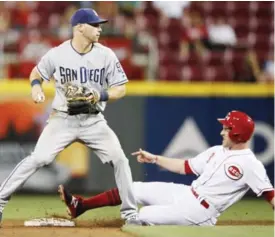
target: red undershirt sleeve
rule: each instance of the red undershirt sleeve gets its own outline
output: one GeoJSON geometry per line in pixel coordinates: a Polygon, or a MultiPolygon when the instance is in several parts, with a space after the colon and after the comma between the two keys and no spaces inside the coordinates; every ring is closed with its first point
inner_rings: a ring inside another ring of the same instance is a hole
{"type": "Polygon", "coordinates": [[[185,160],[184,162],[185,172],[187,174],[195,174],[192,170],[189,163],[189,160],[185,160]]]}

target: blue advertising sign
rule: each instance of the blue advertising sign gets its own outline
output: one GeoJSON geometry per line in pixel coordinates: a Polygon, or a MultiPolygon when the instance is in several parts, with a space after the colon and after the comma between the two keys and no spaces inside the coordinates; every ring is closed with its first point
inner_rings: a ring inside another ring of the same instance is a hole
{"type": "MultiPolygon", "coordinates": [[[[274,184],[274,97],[262,98],[230,98],[210,97],[206,98],[196,97],[148,97],[146,107],[146,124],[145,128],[146,134],[145,139],[146,149],[153,153],[175,158],[190,158],[212,146],[221,144],[221,137],[220,135],[221,127],[216,118],[223,118],[230,110],[240,110],[250,115],[256,123],[255,132],[250,144],[250,148],[254,151],[258,159],[265,165],[269,177],[274,184]]],[[[177,175],[149,163],[145,167],[146,174],[145,181],[160,181],[190,184],[194,180],[195,176],[177,175]]]]}

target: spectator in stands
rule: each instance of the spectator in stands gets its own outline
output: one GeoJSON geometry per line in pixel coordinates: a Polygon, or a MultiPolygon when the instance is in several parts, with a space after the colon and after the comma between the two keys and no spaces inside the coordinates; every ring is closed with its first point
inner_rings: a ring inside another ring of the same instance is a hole
{"type": "Polygon", "coordinates": [[[6,2],[0,2],[0,77],[5,77],[4,72],[7,71],[6,66],[7,62],[10,62],[8,56],[7,58],[5,54],[9,52],[16,51],[17,47],[17,43],[20,37],[20,32],[17,30],[12,28],[11,24],[11,20],[12,16],[10,12],[6,2]]]}
{"type": "Polygon", "coordinates": [[[108,24],[105,25],[101,27],[103,27],[102,36],[123,36],[123,32],[117,26],[117,20],[119,16],[119,14],[118,5],[116,1],[95,1],[97,2],[93,2],[93,7],[97,12],[97,13],[105,19],[108,19],[108,24]]]}
{"type": "Polygon", "coordinates": [[[250,82],[257,83],[273,82],[274,80],[274,59],[273,52],[269,55],[269,59],[263,64],[263,67],[260,66],[259,58],[255,50],[251,49],[248,49],[243,52],[244,56],[244,60],[239,62],[236,62],[238,68],[242,70],[239,70],[235,68],[235,75],[236,73],[235,81],[242,82],[250,82]]]}
{"type": "Polygon", "coordinates": [[[5,6],[4,2],[0,2],[0,33],[8,32],[6,31],[9,29],[10,25],[10,20],[11,16],[9,11],[8,10],[5,6]]]}
{"type": "Polygon", "coordinates": [[[225,49],[226,47],[235,46],[237,43],[237,38],[234,30],[231,25],[228,24],[222,16],[221,16],[216,19],[215,19],[213,23],[208,26],[208,31],[210,47],[212,49],[225,49]]]}
{"type": "Polygon", "coordinates": [[[37,28],[39,28],[40,18],[39,13],[35,12],[31,12],[31,14],[30,12],[27,19],[27,23],[26,27],[30,29],[37,28]]]}
{"type": "Polygon", "coordinates": [[[20,34],[17,30],[12,28],[11,24],[11,20],[12,16],[7,6],[6,2],[0,2],[0,39],[2,46],[4,46],[15,43],[19,39],[20,35],[20,34]]]}
{"type": "Polygon", "coordinates": [[[138,1],[119,1],[117,2],[116,2],[118,6],[118,11],[119,13],[117,17],[116,16],[115,28],[119,30],[119,32],[123,32],[123,35],[129,38],[133,39],[136,35],[137,31],[136,22],[138,16],[137,15],[141,12],[142,8],[142,2],[138,1]]]}
{"type": "Polygon", "coordinates": [[[55,13],[54,13],[50,15],[48,21],[48,29],[50,34],[55,37],[58,37],[59,32],[59,28],[61,24],[61,18],[59,14],[55,13]]]}
{"type": "Polygon", "coordinates": [[[17,2],[8,1],[8,2],[6,5],[10,10],[12,16],[11,20],[12,22],[12,27],[17,29],[22,30],[26,27],[28,26],[29,16],[35,9],[37,5],[37,2],[31,1],[15,1],[17,2]]]}
{"type": "Polygon", "coordinates": [[[41,32],[35,29],[33,29],[29,31],[28,36],[28,42],[23,49],[21,55],[20,59],[23,61],[28,61],[37,62],[51,47],[48,42],[41,37],[41,32]]]}
{"type": "Polygon", "coordinates": [[[264,63],[262,71],[260,74],[258,82],[262,83],[263,82],[274,82],[274,56],[273,52],[270,52],[268,56],[268,58],[264,63]]]}
{"type": "Polygon", "coordinates": [[[59,39],[63,41],[69,39],[71,37],[72,31],[72,30],[69,24],[70,20],[70,19],[73,14],[77,9],[75,5],[73,4],[71,5],[70,5],[66,8],[62,17],[61,18],[61,25],[59,27],[58,31],[58,35],[59,39]]]}
{"type": "Polygon", "coordinates": [[[180,19],[182,16],[185,8],[186,8],[190,5],[190,1],[153,1],[153,6],[160,11],[162,17],[169,18],[173,18],[180,19]]]}
{"type": "Polygon", "coordinates": [[[184,28],[182,35],[181,46],[181,58],[185,58],[184,57],[189,55],[189,50],[193,50],[201,54],[203,53],[205,46],[204,48],[204,43],[207,39],[208,38],[207,29],[205,24],[199,12],[195,11],[190,12],[186,11],[183,20],[184,20],[183,24],[184,28]]]}

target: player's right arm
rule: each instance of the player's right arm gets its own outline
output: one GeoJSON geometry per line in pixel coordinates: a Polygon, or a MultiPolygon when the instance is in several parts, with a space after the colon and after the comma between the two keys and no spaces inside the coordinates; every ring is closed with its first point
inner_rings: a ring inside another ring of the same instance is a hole
{"type": "Polygon", "coordinates": [[[42,79],[36,68],[37,67],[34,67],[31,73],[29,78],[31,86],[32,86],[32,91],[31,89],[32,94],[32,98],[35,103],[40,103],[44,102],[45,98],[45,96],[41,84],[42,86],[42,79]]]}
{"type": "Polygon", "coordinates": [[[140,150],[133,153],[131,154],[137,156],[137,158],[138,162],[143,163],[151,163],[156,164],[163,168],[175,173],[182,174],[193,174],[192,170],[190,169],[189,162],[188,160],[178,159],[174,158],[170,158],[153,154],[148,152],[141,149],[138,149],[140,150]]]}
{"type": "Polygon", "coordinates": [[[203,152],[199,154],[195,157],[190,159],[182,159],[170,158],[153,154],[148,152],[141,149],[131,154],[137,156],[137,158],[138,162],[143,163],[153,163],[159,165],[159,166],[172,172],[184,175],[185,174],[194,174],[198,176],[202,173],[209,159],[214,155],[215,147],[212,147],[203,152]]]}
{"type": "Polygon", "coordinates": [[[45,80],[49,81],[53,74],[55,70],[54,59],[55,58],[53,49],[49,50],[41,59],[38,64],[34,67],[29,77],[30,82],[32,89],[32,99],[37,103],[41,103],[45,101],[45,96],[42,88],[42,84],[43,80],[45,80]]]}

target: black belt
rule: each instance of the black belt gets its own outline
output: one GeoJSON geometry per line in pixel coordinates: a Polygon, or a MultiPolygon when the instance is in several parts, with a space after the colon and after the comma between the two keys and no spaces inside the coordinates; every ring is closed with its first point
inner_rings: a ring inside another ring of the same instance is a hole
{"type": "MultiPolygon", "coordinates": [[[[96,110],[94,111],[90,111],[78,113],[81,114],[94,114],[95,115],[99,113],[100,112],[96,110]]],[[[68,113],[67,111],[66,113],[68,113]]],[[[77,113],[76,115],[78,115],[77,113]]]]}
{"type": "MultiPolygon", "coordinates": [[[[95,114],[95,115],[100,113],[100,111],[96,110],[92,111],[90,111],[79,113],[82,114],[95,114]]],[[[68,112],[66,111],[54,110],[57,112],[65,113],[68,114],[68,112]]],[[[78,115],[77,113],[76,115],[78,115]]]]}
{"type": "MultiPolygon", "coordinates": [[[[209,205],[208,201],[207,203],[204,199],[202,200],[201,200],[200,204],[206,208],[207,209],[208,209],[210,205],[209,205]]],[[[194,196],[198,199],[199,196],[197,192],[196,194],[196,192],[192,187],[191,190],[194,196]]]]}

